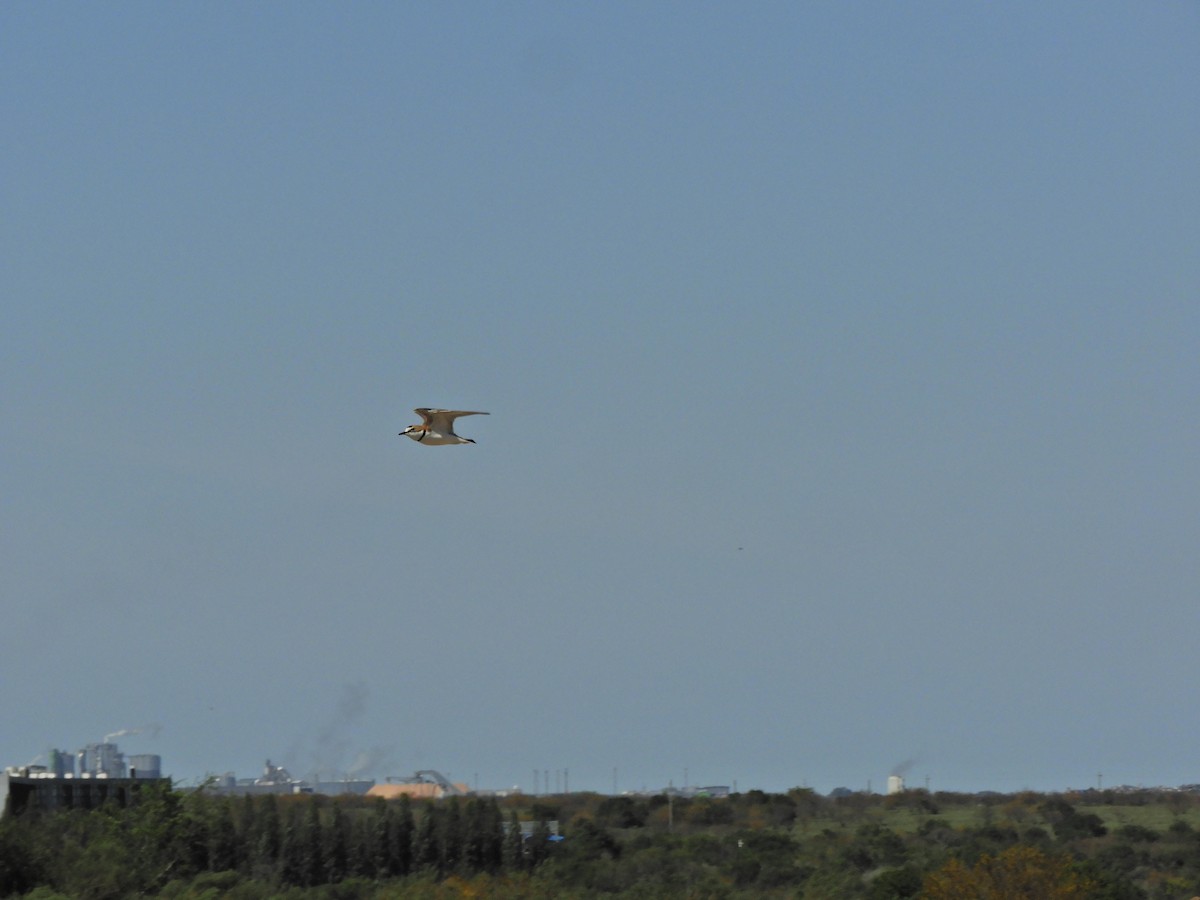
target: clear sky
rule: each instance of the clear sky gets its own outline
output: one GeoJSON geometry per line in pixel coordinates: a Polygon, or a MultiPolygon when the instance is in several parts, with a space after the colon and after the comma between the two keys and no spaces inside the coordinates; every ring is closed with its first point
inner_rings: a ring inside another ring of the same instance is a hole
{"type": "Polygon", "coordinates": [[[386,777],[431,768],[484,788],[533,787],[533,773],[568,771],[571,789],[624,790],[677,784],[880,788],[895,766],[936,790],[1003,790],[1200,782],[1195,711],[1200,702],[1200,6],[1193,2],[954,2],[560,3],[5,3],[0,6],[0,571],[0,764],[24,764],[51,746],[73,750],[123,728],[125,753],[159,753],[175,778],[257,773],[267,757],[294,772],[386,777]],[[490,411],[459,424],[476,446],[425,448],[397,435],[421,405],[490,411]]]}

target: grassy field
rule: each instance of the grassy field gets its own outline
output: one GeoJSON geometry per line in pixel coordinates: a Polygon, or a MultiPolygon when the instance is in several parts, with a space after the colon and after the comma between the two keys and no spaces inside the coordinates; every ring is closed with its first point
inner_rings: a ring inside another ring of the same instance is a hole
{"type": "Polygon", "coordinates": [[[1182,820],[1194,829],[1200,830],[1200,810],[1193,804],[1183,810],[1172,809],[1168,804],[1149,804],[1141,806],[1113,806],[1105,805],[1089,806],[1081,805],[1077,808],[1082,812],[1090,812],[1099,816],[1110,830],[1123,825],[1134,824],[1162,832],[1166,831],[1174,822],[1182,820]]]}
{"type": "MultiPolygon", "coordinates": [[[[793,827],[802,835],[829,829],[836,831],[853,831],[865,824],[876,824],[900,833],[914,833],[932,819],[955,829],[978,828],[989,825],[1010,826],[1021,832],[1038,826],[1052,833],[1053,828],[1041,808],[1048,795],[1027,794],[988,798],[969,797],[962,795],[947,797],[934,796],[923,802],[909,802],[902,799],[892,802],[886,799],[858,809],[826,808],[809,816],[798,815],[793,827]]],[[[1200,833],[1200,799],[1194,795],[1115,795],[1063,795],[1065,799],[1079,814],[1096,814],[1110,831],[1126,825],[1135,825],[1163,833],[1174,823],[1181,821],[1200,833]]]]}

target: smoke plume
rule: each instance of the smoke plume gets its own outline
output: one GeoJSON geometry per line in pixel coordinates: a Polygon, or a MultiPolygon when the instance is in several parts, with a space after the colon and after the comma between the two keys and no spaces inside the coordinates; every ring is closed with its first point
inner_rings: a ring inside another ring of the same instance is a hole
{"type": "Polygon", "coordinates": [[[150,738],[155,738],[163,727],[157,723],[149,723],[151,724],[133,728],[124,728],[105,735],[103,739],[103,743],[110,743],[116,738],[120,737],[147,734],[150,738]]]}

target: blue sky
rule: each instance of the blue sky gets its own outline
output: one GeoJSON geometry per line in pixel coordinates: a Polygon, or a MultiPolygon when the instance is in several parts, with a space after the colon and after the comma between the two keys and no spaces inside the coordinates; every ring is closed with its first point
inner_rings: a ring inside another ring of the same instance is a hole
{"type": "Polygon", "coordinates": [[[484,787],[532,786],[533,772],[568,770],[572,789],[702,784],[879,788],[897,764],[935,789],[972,790],[1196,782],[1196,640],[1200,616],[1200,302],[1200,6],[1089,3],[288,3],[9,3],[0,8],[0,286],[0,447],[5,626],[0,642],[0,763],[13,764],[131,727],[124,751],[160,754],[176,779],[257,771],[268,756],[298,773],[400,775],[431,767],[484,787]],[[396,436],[424,405],[489,410],[460,424],[476,446],[427,448],[396,436]]]}

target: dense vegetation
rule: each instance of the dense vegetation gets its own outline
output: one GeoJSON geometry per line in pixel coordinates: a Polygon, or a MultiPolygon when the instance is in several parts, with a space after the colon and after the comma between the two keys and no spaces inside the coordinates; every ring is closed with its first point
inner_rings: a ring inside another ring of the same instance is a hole
{"type": "Polygon", "coordinates": [[[141,896],[172,898],[446,898],[757,897],[957,900],[961,898],[1098,898],[1102,900],[1186,900],[1200,893],[1200,812],[1194,795],[1101,792],[1067,795],[949,795],[912,791],[888,797],[858,794],[829,800],[803,788],[776,795],[753,791],[726,798],[606,797],[588,793],[538,798],[466,798],[427,803],[305,796],[234,798],[152,789],[131,807],[11,815],[0,821],[0,897],[99,899],[141,896]],[[560,821],[564,840],[552,842],[546,822],[560,821]],[[535,823],[533,834],[523,839],[519,822],[535,823]]]}

